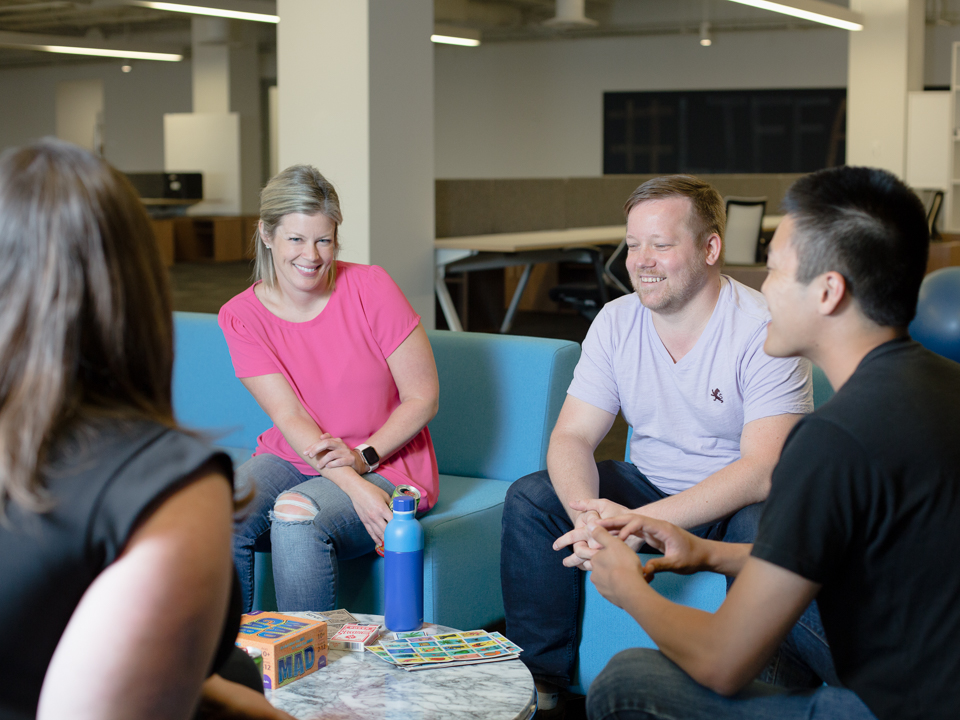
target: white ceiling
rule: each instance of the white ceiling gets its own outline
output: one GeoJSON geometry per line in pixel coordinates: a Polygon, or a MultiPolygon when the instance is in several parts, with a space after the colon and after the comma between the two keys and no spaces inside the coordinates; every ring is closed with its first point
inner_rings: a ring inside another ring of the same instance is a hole
{"type": "MultiPolygon", "coordinates": [[[[820,27],[808,22],[722,0],[586,0],[586,16],[598,21],[597,27],[559,30],[544,25],[543,21],[554,16],[555,0],[435,0],[435,20],[440,23],[480,29],[484,42],[545,41],[582,37],[679,34],[697,34],[703,21],[709,21],[713,33],[820,27]]],[[[0,0],[0,31],[157,43],[169,45],[173,49],[190,54],[190,15],[120,5],[111,7],[102,0],[0,0]]],[[[81,57],[2,48],[0,52],[0,67],[88,62],[81,57]]],[[[960,0],[927,0],[927,24],[960,24],[960,0]]],[[[262,50],[269,52],[275,45],[275,26],[260,24],[262,50]]],[[[826,0],[847,7],[846,0],[826,0]]],[[[266,9],[273,3],[264,1],[266,9]]]]}

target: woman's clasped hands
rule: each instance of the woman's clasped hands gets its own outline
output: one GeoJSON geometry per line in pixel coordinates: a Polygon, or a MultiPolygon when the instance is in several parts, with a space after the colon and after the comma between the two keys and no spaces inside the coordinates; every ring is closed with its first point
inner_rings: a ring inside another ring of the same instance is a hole
{"type": "Polygon", "coordinates": [[[330,433],[324,432],[319,440],[307,447],[303,453],[306,458],[314,462],[310,463],[318,470],[342,467],[350,467],[360,475],[367,473],[370,469],[358,451],[348,445],[340,438],[333,437],[330,433]]]}

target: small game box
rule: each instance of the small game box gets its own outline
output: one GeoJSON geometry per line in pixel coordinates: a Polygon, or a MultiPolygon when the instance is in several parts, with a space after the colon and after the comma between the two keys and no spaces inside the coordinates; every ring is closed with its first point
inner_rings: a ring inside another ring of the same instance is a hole
{"type": "Polygon", "coordinates": [[[376,642],[380,635],[380,625],[375,623],[358,623],[354,624],[346,624],[334,635],[330,638],[329,645],[330,649],[363,652],[365,647],[376,642]]]}
{"type": "Polygon", "coordinates": [[[328,650],[327,641],[327,628],[324,622],[270,612],[255,612],[242,615],[240,631],[236,643],[239,647],[260,649],[263,660],[263,682],[266,689],[278,688],[326,666],[328,650]]]}

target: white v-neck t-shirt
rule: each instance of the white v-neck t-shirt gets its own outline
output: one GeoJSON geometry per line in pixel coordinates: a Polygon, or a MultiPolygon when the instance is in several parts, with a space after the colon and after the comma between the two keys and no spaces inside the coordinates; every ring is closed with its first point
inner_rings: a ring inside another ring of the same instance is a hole
{"type": "Polygon", "coordinates": [[[806,414],[813,410],[810,362],[797,358],[772,358],[763,351],[769,314],[764,297],[758,292],[726,276],[721,276],[721,292],[711,317],[694,348],[675,364],[653,325],[651,313],[634,293],[607,303],[590,326],[568,394],[614,415],[620,410],[633,430],[629,456],[638,469],[661,490],[671,495],[688,488],[740,458],[740,437],[744,426],[754,420],[786,413],[806,414]]]}

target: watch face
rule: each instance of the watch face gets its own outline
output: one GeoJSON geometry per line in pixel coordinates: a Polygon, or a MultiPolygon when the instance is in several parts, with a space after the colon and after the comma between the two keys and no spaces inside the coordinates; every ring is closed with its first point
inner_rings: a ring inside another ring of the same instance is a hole
{"type": "Polygon", "coordinates": [[[378,454],[374,448],[369,446],[360,451],[363,458],[369,467],[370,466],[376,465],[380,459],[378,454]]]}

